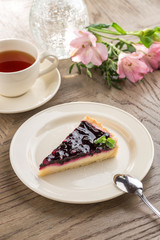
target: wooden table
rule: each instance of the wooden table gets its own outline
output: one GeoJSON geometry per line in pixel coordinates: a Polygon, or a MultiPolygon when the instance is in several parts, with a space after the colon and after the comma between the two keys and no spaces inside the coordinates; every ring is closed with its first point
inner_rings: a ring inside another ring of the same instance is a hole
{"type": "MultiPolygon", "coordinates": [[[[159,118],[160,96],[160,72],[158,71],[147,75],[142,83],[132,84],[126,81],[125,85],[121,91],[114,89],[108,89],[100,75],[94,75],[93,79],[86,80],[85,74],[80,75],[76,74],[74,78],[67,73],[72,60],[62,60],[59,65],[59,69],[62,79],[62,84],[56,96],[44,105],[34,110],[23,113],[13,114],[0,114],[0,224],[0,239],[13,240],[21,240],[25,239],[34,240],[46,240],[50,239],[57,240],[128,240],[156,240],[160,239],[160,221],[141,201],[138,197],[127,195],[123,195],[112,200],[93,204],[81,205],[62,203],[47,199],[33,192],[22,183],[15,174],[10,164],[9,155],[9,149],[12,137],[21,124],[35,114],[42,110],[55,105],[75,101],[91,101],[113,105],[130,113],[142,122],[151,134],[154,143],[155,151],[154,161],[150,171],[143,181],[146,197],[160,210],[160,187],[159,183],[160,179],[160,122],[159,118]]],[[[91,23],[110,23],[115,21],[128,30],[136,30],[159,25],[159,17],[160,1],[156,0],[98,0],[86,0],[91,23]]],[[[29,11],[32,0],[0,0],[0,38],[6,38],[11,37],[24,38],[34,42],[33,38],[29,29],[29,11]]]]}

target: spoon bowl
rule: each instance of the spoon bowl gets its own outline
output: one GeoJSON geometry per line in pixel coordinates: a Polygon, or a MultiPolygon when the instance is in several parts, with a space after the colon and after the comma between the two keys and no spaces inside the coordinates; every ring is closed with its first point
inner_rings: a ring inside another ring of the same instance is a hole
{"type": "Polygon", "coordinates": [[[138,195],[145,204],[159,217],[160,217],[160,213],[147,199],[144,195],[143,192],[143,186],[142,182],[135,178],[128,175],[120,174],[116,174],[113,179],[114,182],[118,188],[124,192],[138,195]]]}
{"type": "Polygon", "coordinates": [[[137,191],[138,190],[142,192],[143,190],[143,186],[142,182],[137,179],[132,177],[128,175],[118,174],[117,173],[114,177],[114,181],[118,188],[127,193],[136,193],[137,191]]]}

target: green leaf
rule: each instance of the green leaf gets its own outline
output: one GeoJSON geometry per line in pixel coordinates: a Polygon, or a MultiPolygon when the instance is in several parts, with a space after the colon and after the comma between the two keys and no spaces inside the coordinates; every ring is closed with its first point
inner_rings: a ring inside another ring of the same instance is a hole
{"type": "Polygon", "coordinates": [[[113,53],[113,50],[111,46],[108,51],[108,57],[111,57],[113,53]]]}
{"type": "Polygon", "coordinates": [[[90,62],[90,63],[85,66],[90,69],[94,67],[94,64],[90,62]]]}
{"type": "Polygon", "coordinates": [[[72,66],[69,67],[69,73],[71,73],[73,68],[75,64],[74,63],[70,65],[72,66]]]}
{"type": "Polygon", "coordinates": [[[106,143],[107,147],[111,148],[112,149],[115,145],[115,141],[111,138],[107,138],[106,143]]]}
{"type": "Polygon", "coordinates": [[[81,74],[81,70],[79,64],[78,63],[76,64],[79,74],[81,74]]]}
{"type": "Polygon", "coordinates": [[[95,144],[101,144],[102,145],[103,144],[112,149],[115,145],[115,141],[111,138],[107,138],[106,140],[106,138],[104,135],[99,138],[95,140],[94,141],[95,144]]]}
{"type": "Polygon", "coordinates": [[[136,51],[135,47],[131,44],[127,44],[128,49],[129,53],[130,51],[131,53],[136,51]]]}
{"type": "Polygon", "coordinates": [[[115,46],[120,49],[122,49],[125,43],[126,42],[120,41],[118,43],[117,42],[115,46]]]}
{"type": "Polygon", "coordinates": [[[122,87],[116,84],[112,83],[112,86],[117,89],[120,90],[122,90],[122,87]]]}
{"type": "Polygon", "coordinates": [[[113,28],[118,32],[124,35],[126,34],[126,31],[120,27],[117,23],[113,22],[112,25],[113,28]]]}
{"type": "Polygon", "coordinates": [[[117,71],[117,64],[116,63],[112,61],[110,64],[110,68],[111,67],[113,71],[117,71]]]}
{"type": "Polygon", "coordinates": [[[94,141],[95,145],[96,144],[106,143],[106,137],[104,135],[99,138],[95,140],[94,141]]]}
{"type": "Polygon", "coordinates": [[[140,36],[141,43],[146,47],[148,48],[152,45],[153,41],[152,37],[147,37],[149,36],[146,37],[140,36]]]}
{"type": "Polygon", "coordinates": [[[160,31],[160,26],[157,26],[152,30],[156,31],[160,31]]]}
{"type": "Polygon", "coordinates": [[[111,87],[112,83],[111,85],[111,79],[110,74],[107,74],[105,79],[106,79],[109,87],[111,87]]]}
{"type": "Polygon", "coordinates": [[[154,41],[160,41],[160,32],[158,31],[154,32],[154,34],[152,36],[154,41]]]}
{"type": "Polygon", "coordinates": [[[92,74],[90,70],[87,68],[87,75],[91,78],[92,78],[92,74]]]}
{"type": "Polygon", "coordinates": [[[101,24],[92,24],[86,27],[87,28],[91,28],[89,27],[100,29],[104,28],[108,28],[112,25],[108,24],[103,24],[99,23],[101,24]]]}
{"type": "Polygon", "coordinates": [[[112,78],[112,84],[113,86],[113,82],[116,83],[121,83],[122,81],[122,79],[121,79],[117,77],[118,78],[112,78]]]}
{"type": "Polygon", "coordinates": [[[155,31],[156,30],[150,29],[146,29],[144,30],[143,31],[143,36],[152,36],[155,31]]]}
{"type": "Polygon", "coordinates": [[[86,65],[85,65],[81,63],[77,64],[81,67],[86,68],[86,65]]]}

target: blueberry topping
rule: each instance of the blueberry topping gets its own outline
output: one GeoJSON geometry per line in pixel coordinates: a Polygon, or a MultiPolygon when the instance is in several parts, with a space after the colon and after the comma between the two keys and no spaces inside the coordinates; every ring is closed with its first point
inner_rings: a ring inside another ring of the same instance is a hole
{"type": "Polygon", "coordinates": [[[89,155],[91,155],[91,156],[95,153],[99,153],[105,150],[106,151],[110,149],[106,146],[103,147],[99,145],[94,143],[94,140],[99,138],[104,135],[106,139],[110,137],[109,133],[103,132],[102,130],[98,129],[91,124],[86,121],[82,121],[78,127],[60,144],[57,148],[52,151],[52,153],[45,158],[40,166],[40,168],[42,168],[51,164],[55,164],[56,163],[62,165],[66,162],[70,161],[70,160],[89,155]]]}

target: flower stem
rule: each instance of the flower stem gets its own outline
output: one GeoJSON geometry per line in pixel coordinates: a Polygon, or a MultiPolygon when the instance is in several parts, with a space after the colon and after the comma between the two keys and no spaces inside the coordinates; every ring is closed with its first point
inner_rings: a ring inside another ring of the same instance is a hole
{"type": "MultiPolygon", "coordinates": [[[[100,32],[108,34],[122,36],[127,35],[131,35],[139,37],[141,36],[141,31],[137,31],[131,32],[121,33],[113,31],[106,29],[101,28],[103,29],[101,29],[90,27],[89,26],[88,31],[95,33],[96,32],[100,32]]],[[[118,40],[120,39],[116,39],[114,40],[118,40]]]]}
{"type": "Polygon", "coordinates": [[[131,41],[126,40],[122,38],[116,37],[112,37],[104,35],[99,34],[94,32],[94,31],[91,30],[90,32],[92,32],[95,36],[105,38],[116,41],[121,41],[125,43],[126,44],[133,44],[133,42],[131,41]]]}
{"type": "MultiPolygon", "coordinates": [[[[122,34],[114,31],[103,29],[101,29],[90,27],[87,29],[92,32],[99,32],[106,33],[114,35],[122,35],[122,34]]],[[[125,35],[124,33],[123,35],[125,35]]]]}
{"type": "Polygon", "coordinates": [[[120,38],[118,38],[116,36],[116,38],[103,35],[96,33],[92,31],[91,31],[94,35],[104,38],[106,38],[112,40],[124,40],[120,38]]]}
{"type": "Polygon", "coordinates": [[[127,32],[127,35],[131,35],[135,36],[140,37],[141,34],[140,31],[136,31],[132,32],[127,32]]]}
{"type": "Polygon", "coordinates": [[[116,47],[115,47],[115,45],[112,44],[112,43],[109,43],[109,42],[102,42],[104,44],[111,47],[115,50],[114,53],[115,53],[115,55],[117,55],[118,56],[122,51],[116,47]],[[115,52],[115,51],[117,51],[115,52]]]}

